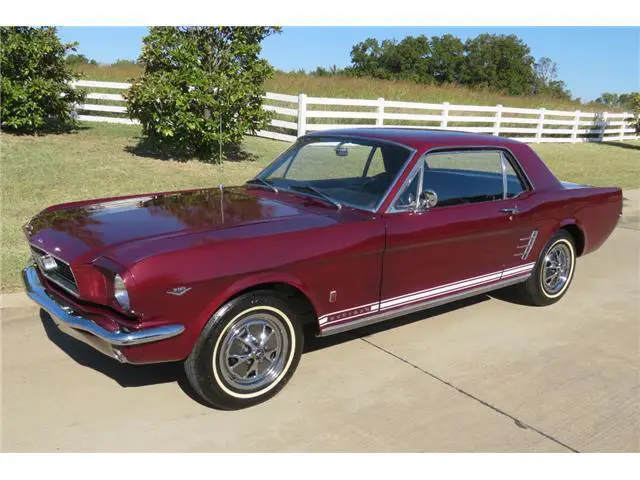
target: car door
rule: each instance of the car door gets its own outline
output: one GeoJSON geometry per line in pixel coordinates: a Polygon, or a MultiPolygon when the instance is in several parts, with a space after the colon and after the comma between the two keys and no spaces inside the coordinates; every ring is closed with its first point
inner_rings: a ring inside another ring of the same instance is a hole
{"type": "Polygon", "coordinates": [[[416,166],[415,170],[385,216],[387,239],[383,262],[383,277],[381,285],[381,311],[414,306],[499,283],[506,265],[519,268],[514,255],[528,226],[516,220],[518,212],[514,210],[516,198],[528,189],[501,150],[495,149],[441,151],[427,154],[416,166]],[[435,194],[439,198],[435,206],[421,210],[415,208],[417,199],[425,190],[431,198],[435,194]],[[509,185],[506,171],[509,166],[514,176],[509,185]]]}

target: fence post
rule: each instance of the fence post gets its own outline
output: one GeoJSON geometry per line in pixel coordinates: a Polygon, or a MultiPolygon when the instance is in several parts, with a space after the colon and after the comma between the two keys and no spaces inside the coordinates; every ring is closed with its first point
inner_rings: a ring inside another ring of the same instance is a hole
{"type": "Polygon", "coordinates": [[[546,109],[544,108],[540,108],[539,111],[540,111],[535,138],[536,143],[541,143],[542,133],[543,128],[544,124],[545,114],[546,109]]]}
{"type": "Polygon", "coordinates": [[[502,113],[503,105],[499,104],[495,106],[497,107],[497,108],[495,116],[494,127],[493,135],[498,136],[500,135],[501,117],[502,113]]]}
{"type": "Polygon", "coordinates": [[[378,100],[377,112],[376,125],[381,127],[384,123],[384,98],[380,97],[378,100]]]}
{"type": "Polygon", "coordinates": [[[307,98],[306,94],[299,94],[298,97],[297,122],[297,136],[300,137],[306,134],[306,104],[307,98]]]}
{"type": "Polygon", "coordinates": [[[577,141],[577,137],[579,125],[580,117],[580,110],[576,110],[575,113],[574,122],[572,128],[571,139],[571,143],[576,143],[577,141]]]}
{"type": "Polygon", "coordinates": [[[443,109],[441,112],[441,116],[443,117],[441,121],[440,127],[443,128],[447,128],[448,124],[448,118],[450,103],[448,102],[443,102],[443,109]]]}
{"type": "Polygon", "coordinates": [[[608,123],[608,112],[603,112],[602,118],[601,129],[599,137],[599,142],[603,142],[605,138],[605,131],[607,127],[608,123]]]}
{"type": "Polygon", "coordinates": [[[620,135],[619,139],[621,142],[624,138],[625,133],[624,130],[626,129],[627,125],[626,126],[626,121],[629,115],[628,112],[624,112],[624,116],[621,120],[622,125],[620,127],[620,135]]]}

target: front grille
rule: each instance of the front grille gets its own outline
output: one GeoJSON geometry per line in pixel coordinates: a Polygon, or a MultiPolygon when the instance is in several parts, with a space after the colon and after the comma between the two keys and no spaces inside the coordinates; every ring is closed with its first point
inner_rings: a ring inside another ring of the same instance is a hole
{"type": "Polygon", "coordinates": [[[39,248],[31,246],[33,256],[40,271],[45,277],[69,292],[77,296],[77,284],[71,268],[67,263],[60,259],[39,248]],[[44,263],[46,257],[52,258],[55,263],[55,268],[45,269],[44,263]]]}

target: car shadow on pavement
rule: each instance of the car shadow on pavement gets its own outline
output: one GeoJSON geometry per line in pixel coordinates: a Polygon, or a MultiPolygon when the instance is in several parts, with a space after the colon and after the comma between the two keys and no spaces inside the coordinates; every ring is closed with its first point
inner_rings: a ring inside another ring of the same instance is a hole
{"type": "MultiPolygon", "coordinates": [[[[122,364],[113,359],[108,357],[82,342],[61,332],[46,311],[40,310],[40,317],[47,337],[77,363],[81,365],[92,369],[111,378],[122,387],[126,388],[176,382],[187,396],[195,401],[207,407],[193,391],[187,379],[181,362],[141,365],[122,364]]],[[[471,306],[492,299],[487,295],[480,295],[385,321],[365,327],[327,337],[317,337],[312,331],[305,339],[305,347],[303,353],[308,353],[355,340],[388,330],[420,321],[425,321],[448,312],[471,306]]]]}
{"type": "Polygon", "coordinates": [[[40,317],[47,337],[70,357],[80,365],[93,369],[111,378],[123,387],[136,387],[177,381],[182,368],[181,363],[167,363],[148,365],[133,365],[123,364],[99,352],[82,342],[60,331],[46,311],[40,309],[40,317]]]}

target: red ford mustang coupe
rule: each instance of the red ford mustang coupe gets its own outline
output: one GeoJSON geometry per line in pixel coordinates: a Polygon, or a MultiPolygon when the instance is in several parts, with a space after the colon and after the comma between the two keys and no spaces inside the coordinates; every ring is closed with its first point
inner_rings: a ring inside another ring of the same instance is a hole
{"type": "Polygon", "coordinates": [[[22,273],[29,296],[46,311],[63,331],[122,363],[140,364],[183,360],[187,377],[202,401],[217,408],[236,409],[262,402],[281,390],[296,370],[303,348],[304,333],[326,336],[484,292],[509,286],[526,304],[551,305],[566,293],[575,271],[576,258],[598,249],[612,232],[621,214],[622,196],[620,188],[598,188],[560,182],[528,145],[498,137],[445,131],[373,128],[325,131],[305,135],[244,186],[159,193],[67,203],[50,207],[35,216],[24,228],[35,262],[22,273]]]}

